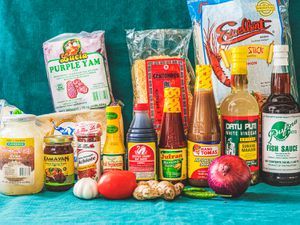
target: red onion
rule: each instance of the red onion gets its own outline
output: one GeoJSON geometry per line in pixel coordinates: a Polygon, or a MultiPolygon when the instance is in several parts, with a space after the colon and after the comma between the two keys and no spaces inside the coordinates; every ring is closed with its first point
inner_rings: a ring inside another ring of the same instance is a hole
{"type": "Polygon", "coordinates": [[[208,169],[208,183],[211,189],[212,189],[218,194],[226,195],[230,195],[233,197],[238,197],[244,193],[250,185],[251,177],[250,169],[244,160],[237,156],[229,155],[225,155],[215,159],[211,164],[208,169]]]}

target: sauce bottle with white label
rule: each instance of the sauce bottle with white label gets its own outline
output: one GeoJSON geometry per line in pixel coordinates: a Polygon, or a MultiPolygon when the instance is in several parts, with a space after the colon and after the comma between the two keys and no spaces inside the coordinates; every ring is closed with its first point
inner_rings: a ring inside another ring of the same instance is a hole
{"type": "Polygon", "coordinates": [[[287,45],[274,45],[274,65],[271,81],[271,94],[263,107],[262,114],[262,154],[262,164],[263,180],[269,184],[279,186],[300,184],[300,107],[290,93],[290,80],[288,58],[288,54],[289,50],[287,45]]]}
{"type": "Polygon", "coordinates": [[[248,91],[247,66],[247,46],[239,46],[231,48],[231,93],[223,101],[220,107],[221,114],[222,148],[224,150],[224,154],[229,155],[236,155],[245,160],[250,168],[252,176],[251,184],[255,184],[258,182],[259,174],[259,139],[258,135],[259,115],[259,107],[255,98],[248,91]]]}
{"type": "Polygon", "coordinates": [[[127,134],[127,144],[128,154],[127,152],[128,160],[128,170],[136,174],[136,180],[153,180],[157,179],[157,136],[155,131],[151,120],[148,114],[149,108],[149,104],[136,104],[134,107],[134,112],[135,114],[127,134]]]}

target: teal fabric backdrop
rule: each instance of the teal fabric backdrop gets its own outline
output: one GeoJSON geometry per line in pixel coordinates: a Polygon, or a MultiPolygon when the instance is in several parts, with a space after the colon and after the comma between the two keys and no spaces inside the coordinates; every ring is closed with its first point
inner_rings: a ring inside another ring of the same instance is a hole
{"type": "MultiPolygon", "coordinates": [[[[124,113],[125,119],[126,128],[131,120],[132,92],[129,57],[126,44],[125,29],[135,28],[139,30],[155,28],[191,28],[191,23],[186,4],[186,0],[78,0],[74,1],[68,0],[53,0],[49,1],[37,0],[0,0],[0,7],[0,90],[0,97],[19,107],[28,113],[41,114],[53,112],[53,107],[44,64],[42,46],[43,42],[61,33],[100,30],[106,30],[106,43],[114,96],[125,103],[124,113]]],[[[299,18],[300,6],[300,1],[290,0],[290,19],[292,27],[296,63],[298,74],[300,74],[300,24],[299,18]]],[[[193,51],[190,47],[189,57],[193,63],[193,51]]]]}

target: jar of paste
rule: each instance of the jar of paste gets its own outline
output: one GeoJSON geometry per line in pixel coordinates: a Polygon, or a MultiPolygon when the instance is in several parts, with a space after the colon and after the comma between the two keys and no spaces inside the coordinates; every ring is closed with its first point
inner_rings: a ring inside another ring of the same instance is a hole
{"type": "Polygon", "coordinates": [[[43,154],[42,137],[35,123],[36,119],[34,115],[21,114],[19,115],[12,115],[3,117],[3,127],[0,131],[0,193],[8,195],[21,195],[39,193],[42,189],[44,184],[43,169],[43,154]]]}
{"type": "Polygon", "coordinates": [[[78,173],[78,179],[85,178],[83,177],[88,177],[92,178],[97,181],[100,178],[101,172],[100,168],[101,166],[100,158],[101,160],[101,125],[97,122],[88,121],[86,122],[81,122],[77,124],[75,133],[77,140],[77,157],[78,165],[77,169],[78,173]]]}
{"type": "Polygon", "coordinates": [[[74,137],[67,135],[52,135],[44,138],[45,145],[44,152],[44,159],[45,181],[45,186],[47,190],[54,191],[65,191],[69,189],[73,186],[74,182],[74,155],[73,148],[71,144],[74,137]]]}

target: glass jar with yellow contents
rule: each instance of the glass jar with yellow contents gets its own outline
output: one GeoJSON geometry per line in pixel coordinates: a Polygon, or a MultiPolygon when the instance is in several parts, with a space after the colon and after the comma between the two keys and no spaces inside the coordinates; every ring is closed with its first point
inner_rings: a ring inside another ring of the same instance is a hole
{"type": "Polygon", "coordinates": [[[69,189],[73,186],[74,182],[74,154],[73,149],[71,144],[73,139],[73,136],[63,135],[51,135],[53,136],[48,136],[44,138],[45,145],[44,152],[44,158],[45,180],[45,186],[48,190],[53,191],[65,191],[69,189]]]}

